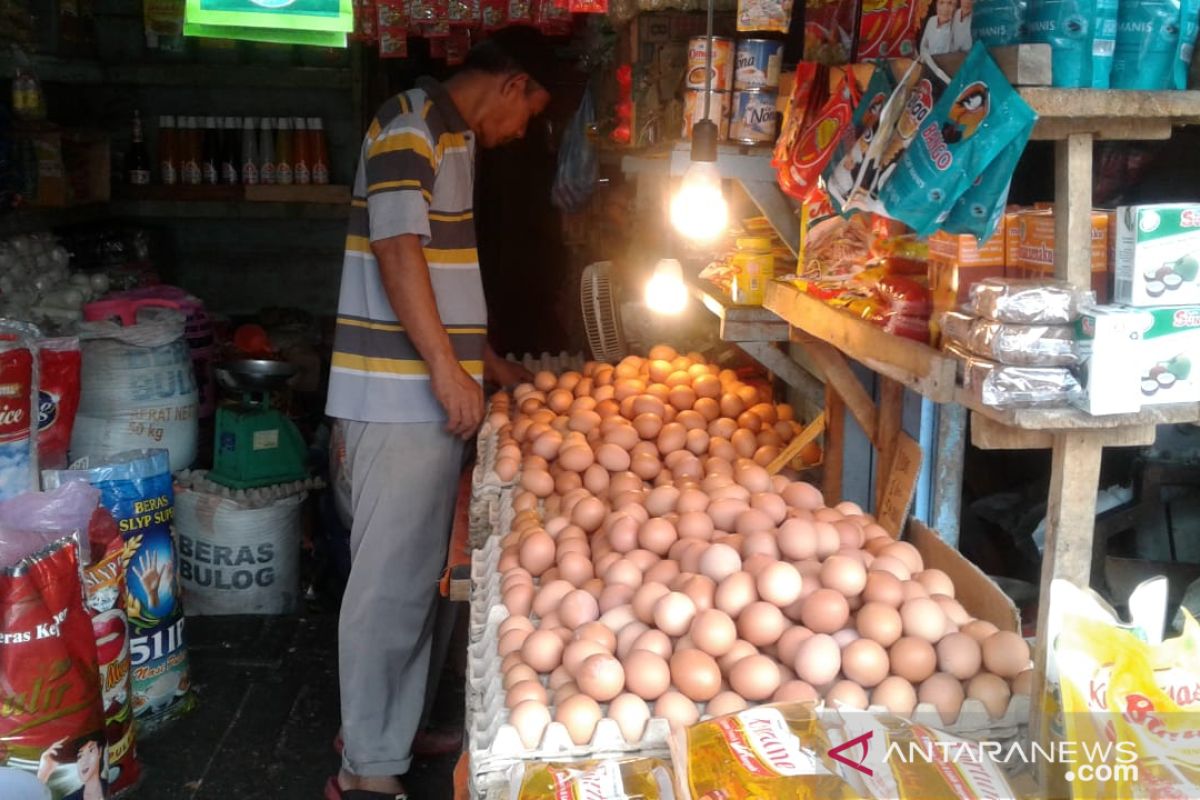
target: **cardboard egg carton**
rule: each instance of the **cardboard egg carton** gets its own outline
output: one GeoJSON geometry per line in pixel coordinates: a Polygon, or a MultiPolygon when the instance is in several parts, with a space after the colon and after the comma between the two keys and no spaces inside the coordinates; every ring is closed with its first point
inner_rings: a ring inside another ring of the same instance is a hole
{"type": "Polygon", "coordinates": [[[518,357],[510,352],[505,358],[520,363],[532,372],[548,371],[557,374],[572,370],[581,371],[586,363],[586,359],[583,352],[572,354],[562,351],[557,356],[544,352],[536,358],[530,352],[518,357]]]}

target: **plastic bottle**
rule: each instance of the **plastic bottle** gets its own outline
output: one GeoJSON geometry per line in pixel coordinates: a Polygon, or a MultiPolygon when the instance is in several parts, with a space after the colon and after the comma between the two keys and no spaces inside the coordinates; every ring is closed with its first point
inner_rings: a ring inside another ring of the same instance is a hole
{"type": "Polygon", "coordinates": [[[193,176],[199,174],[199,165],[193,148],[194,118],[187,115],[181,115],[178,119],[177,141],[178,157],[178,182],[182,185],[194,185],[193,176]]]}
{"type": "Polygon", "coordinates": [[[311,117],[306,120],[311,144],[311,179],[313,184],[326,185],[330,183],[330,174],[327,144],[323,128],[323,123],[321,117],[311,117]]]}
{"type": "Polygon", "coordinates": [[[290,119],[286,117],[279,117],[276,121],[277,128],[275,153],[276,175],[276,183],[283,185],[293,184],[294,150],[293,134],[290,119]]]}
{"type": "Polygon", "coordinates": [[[240,143],[241,137],[241,128],[238,117],[228,116],[224,119],[222,134],[221,165],[221,182],[228,185],[238,185],[241,169],[240,143]]]}
{"type": "Polygon", "coordinates": [[[125,157],[125,167],[126,181],[131,185],[143,186],[150,184],[151,172],[151,163],[149,153],[144,140],[142,121],[140,115],[140,111],[135,109],[131,127],[132,131],[131,142],[125,157]]]}
{"type": "Polygon", "coordinates": [[[293,167],[293,181],[299,185],[306,185],[311,183],[311,144],[305,118],[296,116],[293,120],[294,130],[293,167]]]}
{"type": "Polygon", "coordinates": [[[209,116],[204,118],[204,126],[201,150],[201,167],[203,184],[214,185],[220,183],[220,141],[215,117],[209,116]]]}
{"type": "Polygon", "coordinates": [[[160,115],[158,127],[158,149],[160,181],[163,185],[175,185],[181,182],[181,170],[179,145],[176,127],[176,121],[174,115],[160,115]]]}
{"type": "Polygon", "coordinates": [[[242,182],[247,185],[255,185],[260,183],[257,126],[257,117],[245,117],[242,122],[241,157],[241,172],[242,182]]]}
{"type": "Polygon", "coordinates": [[[275,142],[275,135],[271,118],[263,117],[261,121],[261,128],[259,142],[259,161],[260,165],[259,172],[260,183],[266,185],[272,185],[276,183],[275,142]]]}

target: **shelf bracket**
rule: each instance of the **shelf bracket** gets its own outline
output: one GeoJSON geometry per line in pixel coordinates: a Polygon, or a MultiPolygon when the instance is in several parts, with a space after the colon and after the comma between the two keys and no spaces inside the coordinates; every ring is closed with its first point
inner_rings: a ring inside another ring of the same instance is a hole
{"type": "Polygon", "coordinates": [[[778,235],[796,258],[799,254],[801,233],[799,220],[793,203],[789,197],[785,195],[774,180],[765,181],[761,180],[739,179],[738,182],[742,187],[746,194],[768,220],[778,235]]]}

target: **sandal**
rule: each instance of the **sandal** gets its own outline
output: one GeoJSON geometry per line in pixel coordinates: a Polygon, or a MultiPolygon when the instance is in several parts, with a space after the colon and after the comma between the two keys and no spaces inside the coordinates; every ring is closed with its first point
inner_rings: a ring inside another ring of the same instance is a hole
{"type": "Polygon", "coordinates": [[[349,790],[343,790],[338,783],[337,776],[331,776],[327,781],[324,791],[324,800],[409,800],[406,792],[395,793],[379,792],[355,789],[349,790]]]}

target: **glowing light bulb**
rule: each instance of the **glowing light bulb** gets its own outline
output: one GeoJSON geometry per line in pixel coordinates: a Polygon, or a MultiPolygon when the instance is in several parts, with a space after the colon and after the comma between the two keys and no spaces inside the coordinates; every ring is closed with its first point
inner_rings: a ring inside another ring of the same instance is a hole
{"type": "Polygon", "coordinates": [[[722,189],[721,180],[715,163],[706,161],[692,162],[683,176],[679,190],[671,202],[670,213],[671,222],[678,232],[689,239],[701,243],[713,241],[723,233],[728,223],[728,207],[722,189]]]}
{"type": "Polygon", "coordinates": [[[653,274],[645,288],[645,302],[650,309],[658,314],[675,315],[683,311],[687,303],[688,291],[683,279],[681,263],[675,259],[661,259],[657,264],[653,274]]]}

